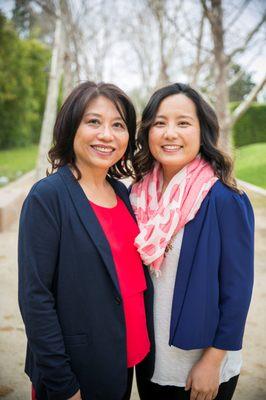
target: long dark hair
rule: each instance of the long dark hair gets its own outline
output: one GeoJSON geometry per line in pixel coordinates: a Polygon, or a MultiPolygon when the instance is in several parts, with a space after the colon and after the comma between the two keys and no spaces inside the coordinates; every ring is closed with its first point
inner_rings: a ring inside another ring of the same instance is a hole
{"type": "Polygon", "coordinates": [[[200,124],[200,130],[201,142],[200,151],[202,158],[211,164],[216,175],[222,182],[233,190],[238,191],[236,183],[232,173],[233,169],[233,163],[230,157],[223,152],[218,148],[219,128],[218,120],[215,112],[212,108],[202,97],[199,93],[188,85],[180,83],[175,83],[157,90],[151,97],[142,114],[142,118],[139,127],[137,137],[137,150],[133,161],[133,165],[135,172],[136,182],[142,179],[153,167],[155,161],[149,149],[149,145],[148,141],[149,131],[154,121],[161,102],[168,96],[179,94],[183,94],[193,101],[195,105],[198,119],[200,124]]]}
{"type": "Polygon", "coordinates": [[[125,153],[123,159],[119,161],[109,169],[108,176],[116,178],[128,177],[133,175],[132,166],[133,155],[135,150],[136,116],[134,107],[128,96],[119,88],[113,84],[105,83],[101,83],[97,84],[93,82],[86,81],[75,88],[66,99],[57,116],[53,133],[53,145],[48,153],[49,161],[52,166],[51,173],[65,165],[71,166],[77,172],[77,179],[81,179],[81,173],[76,164],[76,159],[73,147],[74,139],[77,130],[79,126],[85,111],[90,101],[100,96],[106,97],[114,104],[125,123],[129,133],[129,142],[125,153]]]}

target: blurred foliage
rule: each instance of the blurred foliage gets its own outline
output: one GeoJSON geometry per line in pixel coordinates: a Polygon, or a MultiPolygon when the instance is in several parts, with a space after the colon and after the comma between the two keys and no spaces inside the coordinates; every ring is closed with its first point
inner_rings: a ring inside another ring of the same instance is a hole
{"type": "Polygon", "coordinates": [[[240,74],[241,76],[229,89],[229,101],[231,102],[235,102],[243,100],[247,94],[249,94],[255,85],[255,84],[252,80],[252,76],[250,73],[246,72],[242,69],[240,65],[236,64],[233,64],[229,71],[229,78],[233,78],[236,75],[240,74]]]}
{"type": "Polygon", "coordinates": [[[12,20],[13,20],[15,28],[19,34],[25,35],[25,37],[29,36],[33,26],[35,25],[36,21],[36,17],[32,10],[31,3],[29,0],[15,0],[14,5],[12,20]]]}
{"type": "MultiPolygon", "coordinates": [[[[51,44],[53,39],[54,25],[54,21],[52,15],[48,14],[32,0],[14,0],[14,6],[12,12],[12,21],[16,30],[21,37],[26,38],[37,39],[46,44],[51,44]]],[[[49,8],[52,4],[52,2],[49,2],[49,8]]]]}
{"type": "MultiPolygon", "coordinates": [[[[266,142],[266,104],[253,103],[251,107],[247,110],[243,116],[237,121],[232,130],[233,136],[233,140],[235,147],[239,147],[254,143],[266,142]]],[[[230,109],[233,110],[240,104],[236,102],[230,104],[230,109]]]]}
{"type": "Polygon", "coordinates": [[[0,117],[1,121],[0,130],[0,149],[26,145],[26,144],[38,142],[41,126],[46,94],[50,56],[50,51],[46,46],[35,39],[21,39],[15,29],[12,23],[9,21],[0,13],[0,117]]]}
{"type": "Polygon", "coordinates": [[[149,95],[145,95],[142,91],[140,87],[133,89],[129,92],[129,95],[136,109],[137,116],[137,120],[140,121],[142,113],[142,112],[148,101],[150,96],[149,95]]]}

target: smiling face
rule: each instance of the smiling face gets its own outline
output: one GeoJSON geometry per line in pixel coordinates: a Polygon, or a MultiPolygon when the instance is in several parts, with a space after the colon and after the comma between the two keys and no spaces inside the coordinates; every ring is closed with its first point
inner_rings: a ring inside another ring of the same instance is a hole
{"type": "Polygon", "coordinates": [[[97,169],[102,169],[106,171],[119,160],[122,158],[127,148],[129,137],[128,129],[120,114],[112,101],[103,96],[98,96],[88,104],[74,138],[74,151],[76,158],[76,163],[81,172],[84,168],[97,169]]]}
{"type": "Polygon", "coordinates": [[[195,106],[192,100],[182,94],[176,94],[167,97],[161,102],[157,111],[155,119],[149,131],[149,145],[150,151],[153,156],[162,166],[164,172],[164,176],[172,177],[197,156],[200,148],[200,124],[197,115],[195,106]]]}

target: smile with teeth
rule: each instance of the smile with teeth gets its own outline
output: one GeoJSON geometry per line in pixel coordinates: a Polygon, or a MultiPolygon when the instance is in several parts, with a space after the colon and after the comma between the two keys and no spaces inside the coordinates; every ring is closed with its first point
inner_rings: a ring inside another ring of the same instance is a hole
{"type": "Polygon", "coordinates": [[[183,149],[183,146],[177,145],[164,145],[162,146],[163,150],[164,150],[168,152],[172,152],[180,150],[182,147],[183,149]]]}
{"type": "Polygon", "coordinates": [[[102,145],[91,145],[92,148],[98,152],[106,154],[111,154],[115,149],[111,147],[102,145]]]}

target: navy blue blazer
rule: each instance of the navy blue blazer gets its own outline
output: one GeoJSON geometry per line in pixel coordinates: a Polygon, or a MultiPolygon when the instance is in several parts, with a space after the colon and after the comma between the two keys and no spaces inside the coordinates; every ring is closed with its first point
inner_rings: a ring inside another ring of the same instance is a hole
{"type": "Polygon", "coordinates": [[[253,283],[254,243],[254,217],[252,207],[246,194],[238,194],[227,187],[218,180],[204,200],[196,217],[185,226],[174,290],[169,344],[184,349],[191,349],[204,348],[211,346],[226,350],[237,350],[241,349],[246,318],[251,298],[253,283]]]}
{"type": "MultiPolygon", "coordinates": [[[[74,178],[69,168],[65,166],[55,173],[35,184],[24,202],[20,218],[18,260],[19,264],[19,304],[26,330],[28,341],[25,371],[29,376],[36,390],[38,399],[65,400],[72,396],[80,387],[83,400],[100,399],[118,400],[122,398],[127,384],[126,335],[122,301],[114,263],[108,241],[80,185],[74,178]]],[[[123,184],[111,178],[110,182],[118,196],[123,200],[132,216],[134,215],[129,202],[127,189],[123,184]]],[[[152,284],[145,270],[148,288],[145,294],[146,307],[152,307],[152,284]]],[[[152,316],[148,321],[151,327],[152,316]]]]}
{"type": "MultiPolygon", "coordinates": [[[[228,188],[218,180],[207,195],[194,219],[185,226],[176,278],[172,303],[171,321],[169,337],[169,345],[188,350],[205,348],[211,346],[226,350],[237,350],[241,349],[246,318],[251,298],[253,281],[254,237],[254,217],[252,207],[245,193],[239,194],[228,188]]],[[[155,355],[150,354],[145,363],[138,368],[147,375],[151,375],[149,359],[155,355]]]]}

